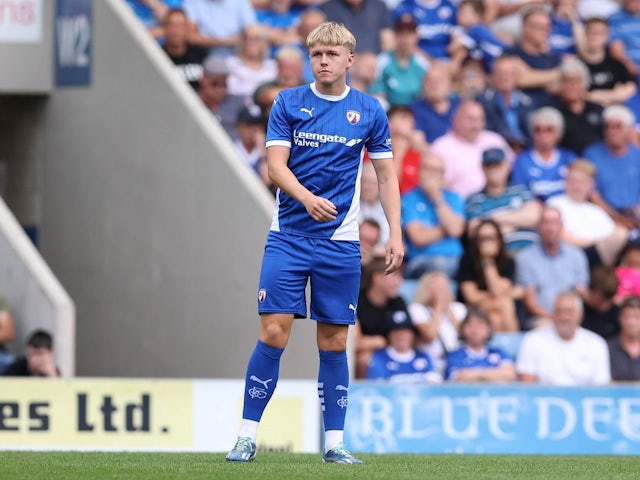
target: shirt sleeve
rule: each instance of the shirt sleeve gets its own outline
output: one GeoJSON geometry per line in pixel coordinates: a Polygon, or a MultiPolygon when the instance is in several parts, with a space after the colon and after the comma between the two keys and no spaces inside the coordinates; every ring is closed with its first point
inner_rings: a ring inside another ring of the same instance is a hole
{"type": "Polygon", "coordinates": [[[393,156],[391,148],[391,136],[387,117],[381,104],[377,99],[371,99],[374,103],[374,120],[373,120],[369,138],[366,142],[366,147],[370,158],[373,160],[381,158],[390,158],[393,156]]]}

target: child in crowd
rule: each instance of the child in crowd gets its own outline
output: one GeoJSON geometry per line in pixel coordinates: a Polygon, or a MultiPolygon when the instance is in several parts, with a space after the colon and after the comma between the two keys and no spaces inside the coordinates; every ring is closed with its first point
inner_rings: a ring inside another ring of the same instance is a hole
{"type": "Polygon", "coordinates": [[[460,348],[447,354],[446,379],[458,382],[507,382],[514,381],[516,376],[514,364],[510,358],[500,350],[486,346],[492,334],[489,318],[483,310],[471,308],[460,326],[460,338],[463,344],[460,348]]]}
{"type": "Polygon", "coordinates": [[[414,348],[416,333],[415,328],[409,316],[394,315],[388,319],[387,336],[389,345],[374,352],[368,369],[366,378],[370,380],[384,380],[394,383],[438,383],[442,382],[442,377],[435,369],[433,363],[428,354],[414,348]]]}

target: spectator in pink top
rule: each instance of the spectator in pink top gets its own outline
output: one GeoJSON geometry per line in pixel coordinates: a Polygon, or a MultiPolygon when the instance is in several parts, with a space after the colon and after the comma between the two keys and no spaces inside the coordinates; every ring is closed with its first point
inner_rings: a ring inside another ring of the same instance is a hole
{"type": "Polygon", "coordinates": [[[433,142],[431,150],[445,160],[445,187],[465,198],[472,194],[482,190],[485,184],[485,179],[482,168],[482,153],[491,148],[498,148],[503,150],[509,163],[513,162],[514,152],[501,135],[485,129],[485,115],[481,104],[474,100],[467,100],[462,102],[454,114],[452,127],[450,131],[433,142]]]}
{"type": "Polygon", "coordinates": [[[626,246],[621,256],[620,264],[615,270],[619,283],[617,294],[617,300],[620,301],[630,296],[640,296],[640,243],[633,241],[626,246]]]}

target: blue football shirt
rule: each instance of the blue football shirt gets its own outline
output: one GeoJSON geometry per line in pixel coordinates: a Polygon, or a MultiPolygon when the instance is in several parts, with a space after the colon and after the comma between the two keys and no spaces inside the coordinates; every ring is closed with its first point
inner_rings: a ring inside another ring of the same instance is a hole
{"type": "Polygon", "coordinates": [[[493,348],[488,348],[480,352],[476,352],[472,351],[465,346],[447,354],[447,364],[445,378],[449,380],[454,380],[460,370],[470,368],[496,368],[508,363],[513,363],[504,352],[499,349],[493,348]]]}
{"type": "Polygon", "coordinates": [[[418,24],[417,31],[419,38],[419,47],[431,57],[448,61],[449,59],[447,49],[451,39],[451,34],[456,22],[456,4],[459,2],[453,2],[449,0],[404,0],[393,10],[393,18],[396,20],[406,13],[410,13],[418,24]]]}
{"type": "Polygon", "coordinates": [[[270,115],[267,132],[266,147],[283,146],[291,149],[288,166],[299,182],[314,194],[332,201],[338,212],[336,220],[323,223],[314,221],[302,204],[278,188],[276,195],[276,205],[270,230],[316,238],[353,241],[359,241],[358,217],[360,198],[360,181],[365,147],[371,160],[392,158],[391,139],[386,115],[379,101],[370,95],[348,87],[341,96],[329,96],[321,94],[313,84],[282,90],[275,99],[270,115]]]}

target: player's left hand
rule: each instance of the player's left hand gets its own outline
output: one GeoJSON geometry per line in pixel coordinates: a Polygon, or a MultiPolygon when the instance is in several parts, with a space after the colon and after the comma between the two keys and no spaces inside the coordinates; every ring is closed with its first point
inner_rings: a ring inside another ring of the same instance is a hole
{"type": "Polygon", "coordinates": [[[385,263],[386,265],[385,274],[389,274],[394,272],[400,269],[402,265],[404,257],[404,248],[403,244],[401,240],[395,240],[390,238],[386,245],[385,254],[385,263]]]}

